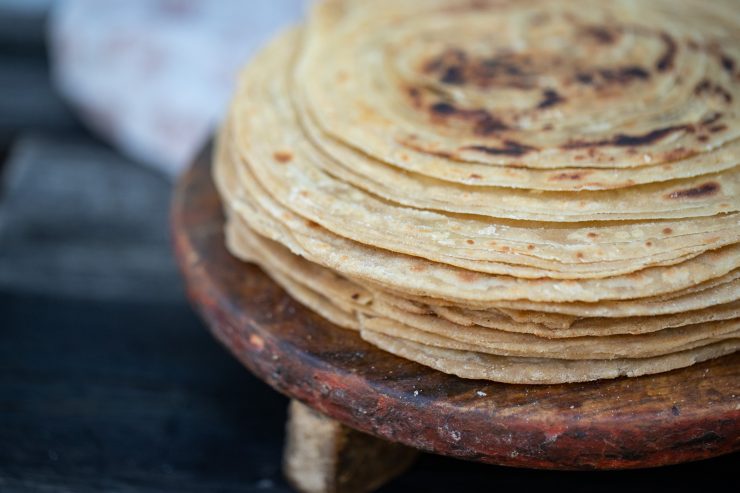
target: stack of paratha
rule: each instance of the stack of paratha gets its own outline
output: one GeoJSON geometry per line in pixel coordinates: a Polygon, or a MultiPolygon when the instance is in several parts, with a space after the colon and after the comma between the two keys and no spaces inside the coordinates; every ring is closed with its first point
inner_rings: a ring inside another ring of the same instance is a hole
{"type": "Polygon", "coordinates": [[[360,331],[365,340],[391,353],[461,377],[516,383],[572,382],[663,372],[734,352],[740,348],[740,14],[736,1],[611,0],[598,2],[529,0],[330,0],[317,4],[305,25],[279,36],[245,69],[215,154],[215,176],[228,213],[227,244],[236,256],[257,263],[297,299],[340,326],[360,331]]]}

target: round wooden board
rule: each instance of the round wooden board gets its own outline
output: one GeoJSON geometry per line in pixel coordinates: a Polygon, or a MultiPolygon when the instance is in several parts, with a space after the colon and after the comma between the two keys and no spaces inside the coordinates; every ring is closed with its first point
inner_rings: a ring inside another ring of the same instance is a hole
{"type": "Polygon", "coordinates": [[[172,223],[177,255],[192,300],[217,338],[252,372],[278,390],[353,428],[430,452],[501,465],[554,469],[607,469],[649,467],[707,458],[740,449],[740,353],[677,371],[651,376],[566,385],[525,386],[459,379],[388,354],[362,341],[358,334],[333,325],[294,301],[257,267],[238,261],[225,250],[222,231],[224,221],[218,196],[210,177],[210,151],[206,151],[181,179],[173,200],[172,223]]]}

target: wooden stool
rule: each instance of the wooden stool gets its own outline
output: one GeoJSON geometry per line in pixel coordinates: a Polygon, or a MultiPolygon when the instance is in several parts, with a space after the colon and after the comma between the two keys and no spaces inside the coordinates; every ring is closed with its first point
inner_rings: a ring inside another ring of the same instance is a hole
{"type": "Polygon", "coordinates": [[[404,469],[413,459],[414,452],[404,447],[499,465],[554,469],[609,469],[651,467],[708,458],[740,449],[740,353],[672,372],[650,376],[565,385],[529,386],[460,379],[391,355],[364,342],[356,333],[336,327],[293,300],[257,267],[238,261],[224,249],[221,205],[210,176],[210,155],[207,150],[181,179],[173,200],[172,221],[175,247],[191,298],[214,334],[250,371],[293,400],[284,462],[286,475],[299,490],[307,492],[368,492],[404,469]]]}
{"type": "Polygon", "coordinates": [[[298,490],[307,493],[363,493],[372,491],[405,470],[412,464],[418,453],[415,449],[374,437],[343,425],[319,413],[293,399],[289,409],[289,418],[283,468],[287,478],[298,490]]]}

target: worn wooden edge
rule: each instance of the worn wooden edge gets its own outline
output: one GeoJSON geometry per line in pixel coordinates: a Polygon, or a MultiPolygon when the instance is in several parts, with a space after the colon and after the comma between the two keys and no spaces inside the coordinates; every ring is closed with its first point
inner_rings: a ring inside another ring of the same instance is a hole
{"type": "MultiPolygon", "coordinates": [[[[209,209],[218,198],[213,190],[203,196],[203,189],[214,188],[210,181],[209,150],[180,179],[173,198],[171,222],[175,252],[186,281],[188,295],[214,334],[248,369],[275,389],[346,425],[367,433],[429,452],[504,466],[568,470],[648,468],[704,459],[740,450],[740,407],[737,403],[701,412],[701,403],[691,412],[677,411],[676,405],[641,417],[636,427],[635,417],[623,409],[584,420],[577,409],[561,410],[556,416],[546,410],[539,415],[518,416],[515,411],[503,415],[486,408],[486,399],[482,398],[478,407],[464,415],[458,412],[455,402],[400,393],[326,362],[276,338],[249,313],[230,314],[229,294],[223,292],[218,276],[209,271],[207,260],[199,257],[193,235],[218,235],[222,242],[223,217],[210,215],[209,209]],[[469,429],[470,414],[477,414],[479,420],[490,418],[490,424],[483,429],[469,429]]],[[[740,364],[739,354],[702,365],[740,364]]]]}
{"type": "Polygon", "coordinates": [[[392,442],[355,430],[321,414],[296,400],[291,400],[286,431],[286,442],[283,459],[284,476],[296,490],[305,493],[368,493],[374,491],[404,472],[414,461],[418,454],[417,450],[398,443],[392,442]]]}

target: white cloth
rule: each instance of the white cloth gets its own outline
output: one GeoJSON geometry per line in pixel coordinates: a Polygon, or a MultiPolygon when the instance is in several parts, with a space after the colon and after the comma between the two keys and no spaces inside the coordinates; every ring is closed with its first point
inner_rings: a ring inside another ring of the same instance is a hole
{"type": "Polygon", "coordinates": [[[307,0],[63,0],[52,7],[50,30],[50,49],[54,78],[59,90],[79,111],[86,124],[132,158],[155,166],[173,176],[187,164],[210,137],[229,100],[238,70],[259,47],[279,28],[301,18],[307,0]]]}

